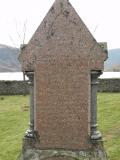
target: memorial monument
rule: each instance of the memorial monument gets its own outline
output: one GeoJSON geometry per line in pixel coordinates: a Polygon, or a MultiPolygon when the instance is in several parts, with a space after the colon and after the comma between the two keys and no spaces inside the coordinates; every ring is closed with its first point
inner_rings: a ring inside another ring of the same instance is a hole
{"type": "Polygon", "coordinates": [[[97,129],[97,78],[102,72],[104,66],[104,62],[107,58],[107,50],[106,43],[98,43],[91,34],[86,26],[71,5],[68,0],[56,0],[44,19],[27,45],[22,45],[21,48],[20,60],[22,65],[22,69],[29,78],[30,88],[30,128],[26,131],[24,139],[21,159],[24,160],[76,160],[98,160],[107,160],[103,146],[103,142],[101,133],[97,129]]]}

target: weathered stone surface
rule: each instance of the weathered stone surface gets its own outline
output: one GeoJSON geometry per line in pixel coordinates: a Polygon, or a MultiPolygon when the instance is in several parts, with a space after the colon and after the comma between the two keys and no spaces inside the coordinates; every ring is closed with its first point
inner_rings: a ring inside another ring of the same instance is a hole
{"type": "Polygon", "coordinates": [[[22,57],[22,69],[26,71],[34,70],[36,63],[46,63],[50,60],[54,61],[59,58],[60,59],[69,59],[70,57],[76,61],[76,59],[80,59],[81,61],[81,66],[85,66],[90,68],[88,69],[98,70],[96,69],[101,70],[103,67],[103,61],[107,58],[107,54],[105,54],[100,46],[93,37],[83,22],[77,14],[71,5],[67,0],[56,0],[41,24],[31,39],[28,45],[22,50],[22,54],[20,60],[22,57]]]}
{"type": "MultiPolygon", "coordinates": [[[[96,41],[91,34],[83,22],[77,14],[71,5],[67,0],[56,0],[41,24],[35,33],[30,41],[27,46],[22,47],[21,52],[20,58],[22,63],[22,67],[23,71],[28,72],[34,72],[34,93],[31,95],[34,95],[34,105],[31,101],[31,103],[34,108],[34,130],[36,130],[40,136],[40,144],[37,146],[35,146],[35,150],[31,151],[30,156],[34,159],[40,158],[48,149],[56,149],[53,155],[54,159],[59,160],[63,157],[67,160],[69,156],[64,155],[58,155],[62,154],[58,149],[72,150],[87,150],[83,153],[88,154],[89,156],[84,156],[83,159],[90,159],[90,153],[86,152],[86,151],[91,149],[93,145],[90,140],[91,134],[91,123],[94,127],[95,133],[99,133],[96,130],[96,118],[93,124],[92,123],[90,109],[91,111],[91,72],[98,74],[103,68],[104,61],[107,57],[107,54],[96,41]]],[[[81,159],[81,155],[74,152],[70,157],[74,159],[81,159]],[[75,157],[71,156],[75,154],[75,157]]],[[[97,152],[94,147],[93,154],[93,160],[97,152]]],[[[96,115],[96,105],[94,105],[94,110],[96,115]]],[[[97,96],[96,95],[96,90],[95,89],[93,95],[97,96]]],[[[65,153],[71,153],[70,151],[66,152],[62,151],[65,153]]],[[[51,155],[47,157],[51,160],[51,155]]],[[[95,78],[95,85],[97,84],[95,78]]],[[[26,152],[30,152],[27,149],[26,152]]]]}
{"type": "Polygon", "coordinates": [[[86,71],[82,69],[82,76],[81,74],[81,70],[76,69],[79,67],[80,63],[71,63],[71,66],[69,66],[69,62],[65,61],[59,62],[59,61],[54,65],[50,65],[52,64],[47,63],[43,66],[41,65],[37,66],[39,71],[36,71],[36,85],[39,86],[36,91],[36,100],[37,98],[36,107],[36,120],[37,118],[36,130],[38,130],[40,135],[40,148],[64,148],[71,149],[84,148],[88,148],[89,144],[88,139],[89,139],[88,134],[90,134],[88,131],[88,107],[90,103],[88,99],[89,87],[88,82],[90,77],[86,71]]]}
{"type": "Polygon", "coordinates": [[[24,153],[24,157],[21,156],[21,160],[107,160],[106,153],[99,149],[94,151],[73,151],[57,150],[33,150],[29,149],[24,153]]]}
{"type": "Polygon", "coordinates": [[[22,67],[24,71],[35,70],[35,82],[36,88],[35,92],[36,104],[36,120],[35,129],[40,133],[41,148],[63,148],[72,149],[83,148],[81,149],[89,148],[89,143],[88,139],[90,134],[90,121],[89,117],[90,101],[90,70],[101,70],[103,67],[103,61],[106,59],[106,55],[90,33],[80,18],[67,0],[56,0],[54,4],[43,21],[40,26],[35,33],[29,43],[22,51],[22,67]]]}

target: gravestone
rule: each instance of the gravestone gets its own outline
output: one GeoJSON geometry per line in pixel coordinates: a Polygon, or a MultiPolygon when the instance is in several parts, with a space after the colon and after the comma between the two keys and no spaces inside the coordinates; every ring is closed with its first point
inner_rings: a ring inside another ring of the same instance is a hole
{"type": "Polygon", "coordinates": [[[97,108],[96,104],[97,82],[97,78],[102,72],[104,66],[104,62],[107,58],[106,43],[97,43],[83,22],[69,2],[68,0],[56,0],[46,16],[27,45],[22,45],[21,48],[20,60],[22,65],[22,69],[29,78],[30,90],[30,129],[26,131],[23,143],[23,147],[21,159],[26,160],[36,160],[40,159],[53,160],[65,160],[82,159],[87,160],[91,159],[95,160],[97,159],[106,160],[106,155],[103,146],[102,135],[97,129],[97,108]]]}

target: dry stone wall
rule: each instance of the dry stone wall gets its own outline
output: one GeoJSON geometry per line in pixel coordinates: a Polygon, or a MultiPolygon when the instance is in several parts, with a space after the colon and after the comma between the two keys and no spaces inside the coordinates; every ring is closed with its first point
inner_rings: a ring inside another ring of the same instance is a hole
{"type": "Polygon", "coordinates": [[[27,82],[21,81],[0,81],[0,95],[20,95],[29,94],[29,86],[28,86],[27,82]]]}
{"type": "Polygon", "coordinates": [[[120,92],[120,79],[99,79],[99,83],[98,90],[100,92],[120,92]]]}
{"type": "MultiPolygon", "coordinates": [[[[0,81],[0,95],[18,95],[29,94],[29,87],[27,83],[28,82],[18,81],[0,81]]],[[[120,79],[99,79],[98,91],[101,92],[120,92],[120,79]]]]}

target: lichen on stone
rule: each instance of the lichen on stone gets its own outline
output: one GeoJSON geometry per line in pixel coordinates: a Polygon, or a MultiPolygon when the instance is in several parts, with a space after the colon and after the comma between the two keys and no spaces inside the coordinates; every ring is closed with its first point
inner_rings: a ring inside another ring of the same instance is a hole
{"type": "MultiPolygon", "coordinates": [[[[91,151],[86,152],[88,151],[75,151],[77,152],[73,151],[59,150],[41,150],[31,149],[27,149],[24,154],[24,158],[19,159],[22,160],[43,160],[55,157],[69,157],[73,159],[74,160],[92,160],[90,159],[95,160],[107,160],[107,158],[104,152],[100,150],[94,151],[89,152],[91,151]]],[[[21,157],[23,157],[22,155],[21,157]]]]}

